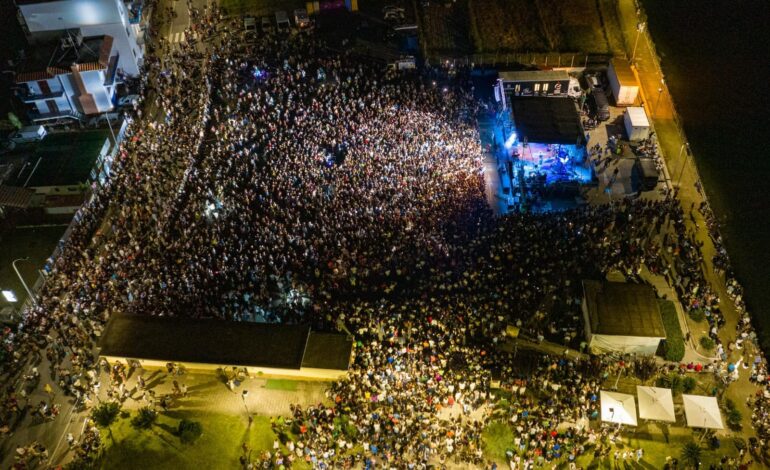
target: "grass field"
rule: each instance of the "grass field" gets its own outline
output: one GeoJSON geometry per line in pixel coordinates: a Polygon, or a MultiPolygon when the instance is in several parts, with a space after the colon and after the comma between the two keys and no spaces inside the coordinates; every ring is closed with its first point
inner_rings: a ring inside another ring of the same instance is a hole
{"type": "MultiPolygon", "coordinates": [[[[622,443],[616,446],[616,450],[634,450],[640,448],[644,449],[644,456],[639,465],[633,465],[632,468],[662,469],[668,456],[680,458],[681,447],[692,440],[694,436],[692,430],[681,428],[663,428],[657,424],[641,423],[635,432],[633,428],[625,430],[622,443]]],[[[502,466],[507,464],[506,451],[514,448],[512,429],[505,422],[493,422],[486,429],[483,434],[485,454],[502,466]]],[[[738,450],[732,441],[728,439],[723,439],[718,449],[707,449],[705,440],[703,444],[702,459],[703,467],[707,468],[710,463],[718,464],[722,456],[733,457],[738,456],[738,450]]],[[[587,452],[576,459],[577,465],[589,469],[609,469],[616,468],[611,455],[601,459],[593,459],[593,448],[589,448],[587,452]]],[[[567,468],[566,457],[562,457],[561,466],[557,464],[552,468],[567,468]]]]}
{"type": "Polygon", "coordinates": [[[242,454],[242,443],[246,442],[252,450],[252,460],[256,459],[264,450],[271,450],[276,436],[272,431],[268,418],[258,415],[249,429],[245,415],[239,416],[183,411],[173,411],[159,415],[157,423],[150,431],[139,431],[130,426],[130,418],[121,418],[113,427],[114,445],[105,430],[102,434],[108,447],[100,466],[104,469],[138,468],[143,470],[188,469],[205,469],[210,470],[239,468],[239,458],[242,454]],[[196,442],[190,445],[183,444],[175,434],[178,423],[183,418],[198,421],[202,424],[203,434],[196,442]]]}
{"type": "MultiPolygon", "coordinates": [[[[469,29],[476,53],[542,52],[622,53],[624,49],[622,34],[613,0],[572,0],[564,2],[556,0],[467,0],[469,15],[469,29]]],[[[424,22],[436,30],[436,34],[428,34],[428,46],[430,50],[445,50],[450,44],[440,43],[430,38],[447,36],[441,34],[442,27],[440,18],[429,18],[427,14],[435,11],[426,11],[424,22]]]]}
{"type": "Polygon", "coordinates": [[[265,386],[266,389],[274,390],[293,391],[297,391],[297,381],[293,380],[275,379],[268,379],[265,386]]]}

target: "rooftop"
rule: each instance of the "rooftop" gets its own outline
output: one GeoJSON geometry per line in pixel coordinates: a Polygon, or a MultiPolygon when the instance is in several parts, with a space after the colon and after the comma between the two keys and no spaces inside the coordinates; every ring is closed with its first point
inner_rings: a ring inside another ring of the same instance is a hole
{"type": "Polygon", "coordinates": [[[521,141],[526,137],[528,142],[534,143],[557,144],[584,144],[584,133],[581,126],[577,106],[571,99],[542,97],[513,97],[511,100],[512,112],[517,133],[521,141]]]}
{"type": "Polygon", "coordinates": [[[541,70],[537,70],[533,71],[519,71],[499,72],[499,78],[504,81],[516,82],[521,81],[547,81],[568,80],[570,79],[569,74],[565,71],[561,71],[549,70],[545,71],[541,70]]]}
{"type": "Polygon", "coordinates": [[[648,285],[616,282],[605,282],[584,280],[583,285],[587,311],[590,318],[590,333],[619,336],[658,337],[662,339],[666,337],[658,302],[652,287],[648,285]]]}
{"type": "Polygon", "coordinates": [[[353,342],[341,334],[311,332],[309,326],[238,322],[143,315],[113,314],[100,339],[101,355],[106,356],[163,361],[221,365],[277,368],[298,370],[302,367],[341,370],[347,370],[353,342]]]}
{"type": "Polygon", "coordinates": [[[627,86],[638,86],[638,81],[637,83],[636,77],[631,69],[629,62],[623,59],[615,58],[610,60],[610,64],[614,70],[620,84],[627,86]]]}
{"type": "Polygon", "coordinates": [[[81,70],[91,70],[106,69],[109,62],[109,57],[112,48],[113,38],[107,35],[84,38],[79,42],[75,33],[67,33],[59,39],[48,43],[37,45],[30,50],[27,57],[16,76],[16,83],[53,78],[56,75],[70,72],[70,67],[74,64],[79,64],[81,70]]]}

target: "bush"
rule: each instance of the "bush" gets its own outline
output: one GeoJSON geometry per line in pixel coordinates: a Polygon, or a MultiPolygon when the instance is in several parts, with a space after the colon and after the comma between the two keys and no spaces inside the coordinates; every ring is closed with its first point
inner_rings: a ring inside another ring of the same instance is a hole
{"type": "Polygon", "coordinates": [[[634,374],[643,381],[647,381],[653,377],[657,371],[657,364],[653,356],[645,356],[644,357],[638,358],[634,360],[633,365],[634,374]]]}
{"type": "Polygon", "coordinates": [[[92,410],[91,417],[97,425],[104,428],[109,428],[115,421],[119,415],[121,406],[118,402],[103,402],[92,410]]]}
{"type": "Polygon", "coordinates": [[[65,470],[97,470],[102,466],[97,462],[92,461],[79,457],[78,457],[66,464],[64,467],[65,470]]]}
{"type": "Polygon", "coordinates": [[[677,314],[673,303],[669,301],[661,301],[659,303],[663,322],[666,334],[664,353],[664,358],[669,361],[678,362],[684,357],[685,348],[684,339],[680,326],[677,314]]]}
{"type": "Polygon", "coordinates": [[[680,375],[676,373],[675,373],[659,377],[656,384],[657,386],[671,389],[673,395],[677,395],[681,393],[685,386],[684,381],[680,375]]]}
{"type": "Polygon", "coordinates": [[[136,415],[131,421],[132,426],[137,429],[150,429],[157,420],[157,412],[153,409],[149,407],[144,407],[139,409],[136,415]]]}
{"type": "Polygon", "coordinates": [[[186,444],[191,444],[197,440],[202,434],[202,426],[200,422],[183,419],[179,422],[177,430],[177,434],[181,441],[186,444]]]}
{"type": "Polygon", "coordinates": [[[697,383],[695,379],[692,377],[688,377],[683,378],[682,385],[682,389],[684,393],[690,393],[694,390],[697,383]]]}
{"type": "Polygon", "coordinates": [[[742,428],[742,414],[737,408],[733,400],[727,399],[725,402],[725,407],[727,408],[726,419],[729,428],[734,431],[740,431],[742,428]]]}
{"type": "Polygon", "coordinates": [[[705,320],[705,314],[703,310],[704,309],[696,308],[698,309],[693,309],[689,311],[689,315],[692,320],[696,322],[701,322],[705,320]]]}
{"type": "Polygon", "coordinates": [[[702,338],[701,336],[700,342],[701,346],[708,351],[710,351],[714,349],[715,345],[715,341],[711,338],[707,336],[703,336],[702,338]]]}
{"type": "Polygon", "coordinates": [[[742,415],[740,411],[735,408],[727,410],[726,419],[729,428],[734,431],[740,431],[742,428],[742,415]]]}

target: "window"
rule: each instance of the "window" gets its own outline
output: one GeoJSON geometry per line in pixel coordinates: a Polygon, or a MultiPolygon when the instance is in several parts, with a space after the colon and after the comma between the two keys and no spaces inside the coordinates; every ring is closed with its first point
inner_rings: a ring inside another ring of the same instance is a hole
{"type": "Polygon", "coordinates": [[[548,83],[544,83],[546,84],[543,84],[542,91],[545,93],[547,93],[549,88],[549,84],[548,83]]]}
{"type": "Polygon", "coordinates": [[[534,85],[534,92],[537,93],[540,91],[540,85],[541,84],[537,83],[535,84],[534,85]]]}
{"type": "Polygon", "coordinates": [[[514,90],[516,94],[519,94],[521,91],[521,86],[520,84],[516,84],[514,90]]]}

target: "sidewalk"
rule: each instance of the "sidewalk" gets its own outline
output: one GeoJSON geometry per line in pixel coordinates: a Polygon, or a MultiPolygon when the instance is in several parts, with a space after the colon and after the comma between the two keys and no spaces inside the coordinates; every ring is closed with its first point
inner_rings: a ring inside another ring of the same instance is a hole
{"type": "MultiPolygon", "coordinates": [[[[694,160],[684,149],[687,141],[682,130],[651,38],[646,27],[639,40],[634,62],[641,89],[643,104],[650,116],[674,187],[678,189],[678,197],[685,212],[687,228],[695,232],[697,240],[703,242],[702,253],[704,261],[704,275],[721,300],[720,306],[726,322],[719,332],[719,337],[725,346],[735,340],[737,323],[740,316],[726,292],[724,279],[714,271],[712,261],[716,251],[706,227],[704,219],[697,209],[692,212],[695,222],[691,221],[687,216],[692,206],[697,207],[706,197],[695,185],[700,180],[694,160]]],[[[734,400],[744,417],[744,438],[755,434],[750,425],[751,410],[745,405],[745,398],[759,389],[748,381],[748,373],[742,371],[741,379],[729,386],[726,395],[734,400]]],[[[637,8],[634,0],[618,0],[618,14],[626,44],[634,45],[637,34],[637,24],[644,20],[637,15],[637,8]]],[[[737,362],[743,353],[749,351],[737,350],[732,352],[728,358],[729,362],[737,362]]]]}

